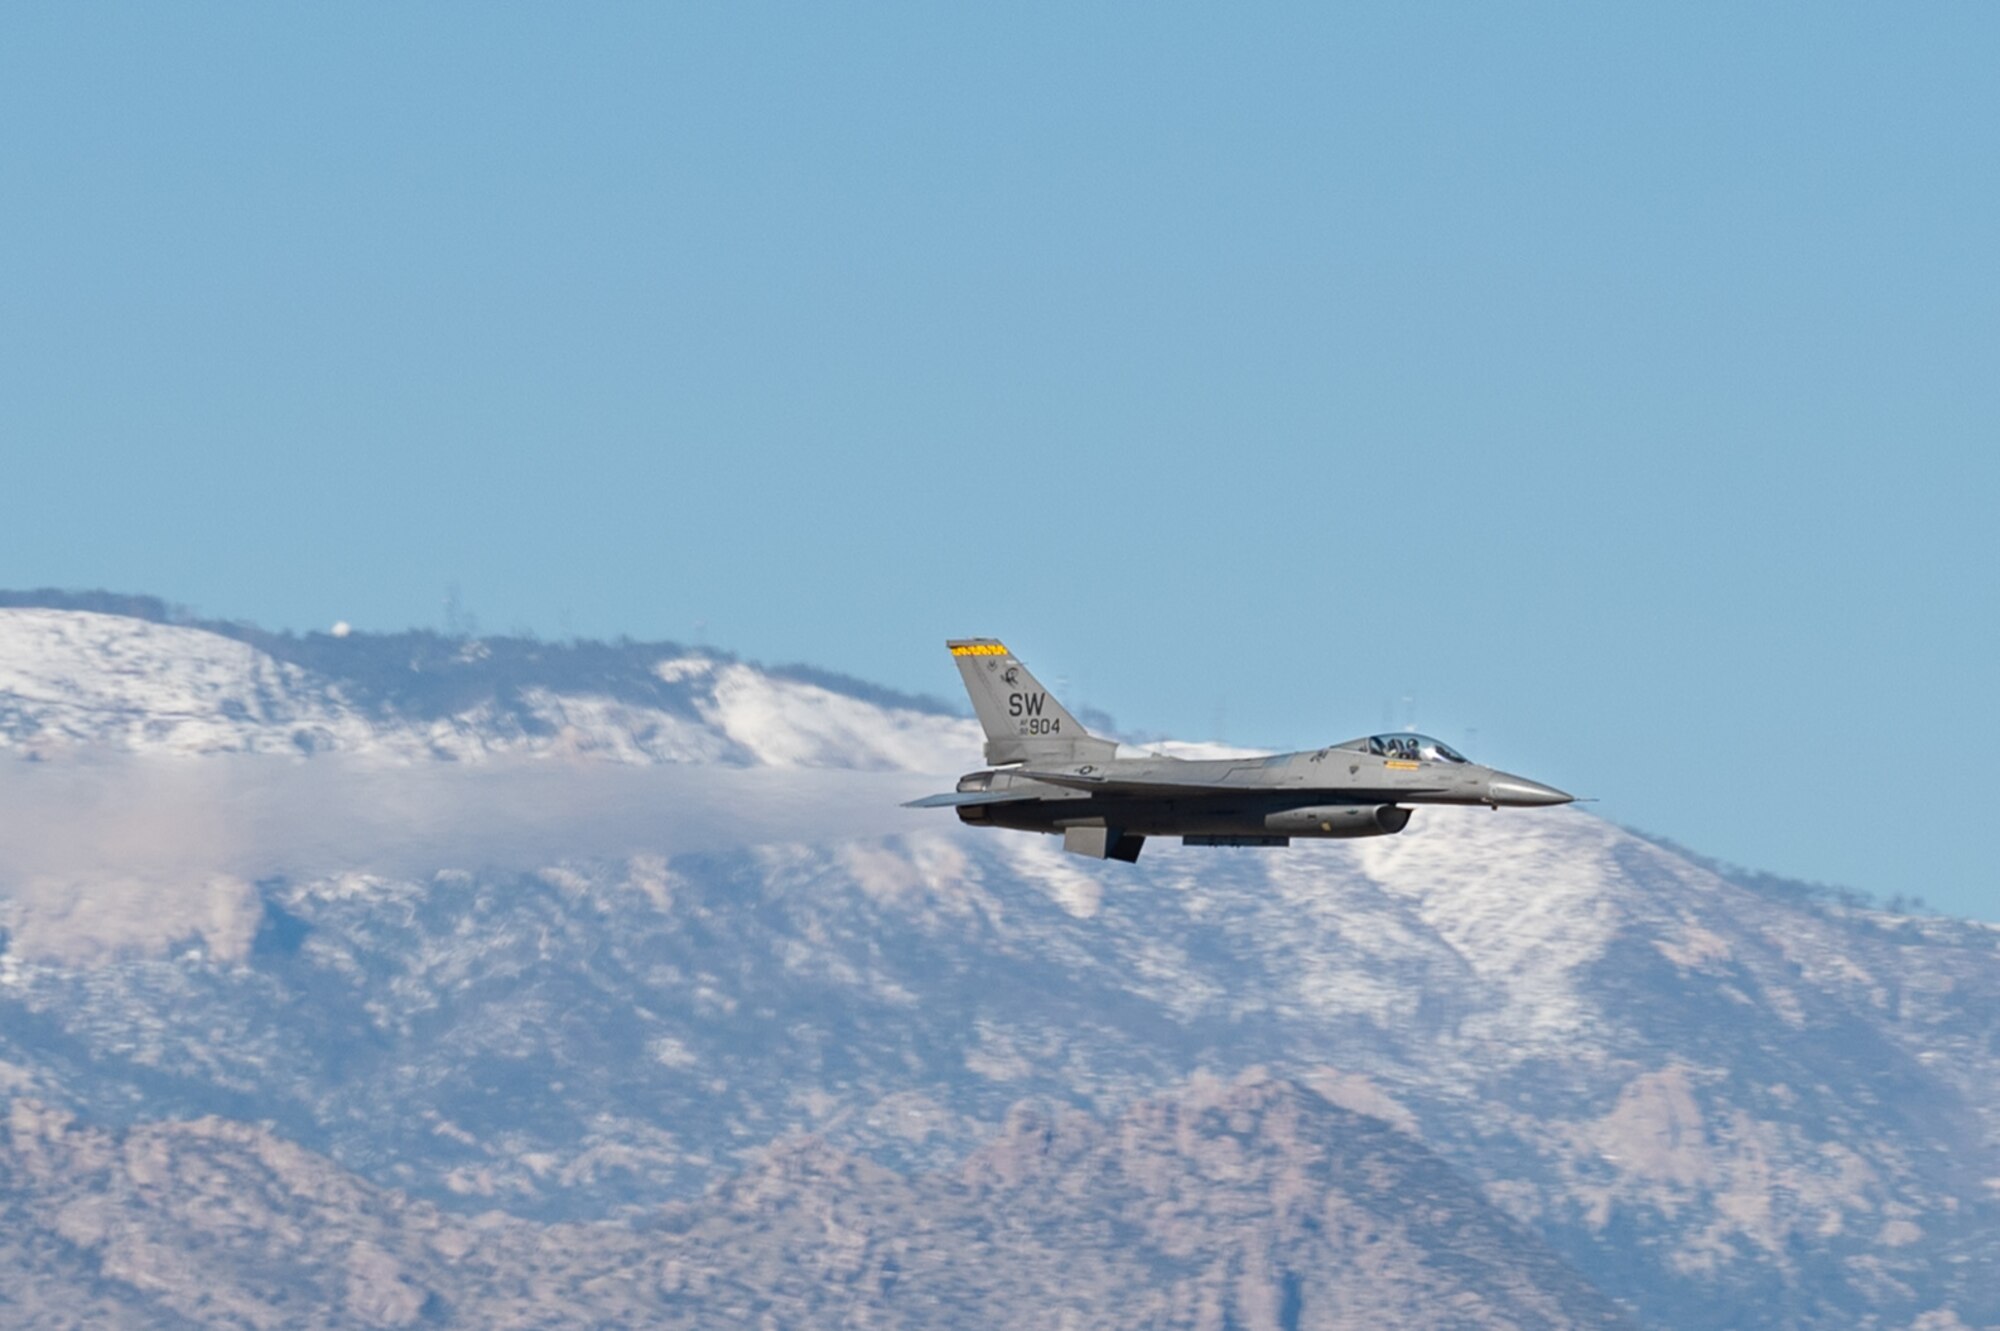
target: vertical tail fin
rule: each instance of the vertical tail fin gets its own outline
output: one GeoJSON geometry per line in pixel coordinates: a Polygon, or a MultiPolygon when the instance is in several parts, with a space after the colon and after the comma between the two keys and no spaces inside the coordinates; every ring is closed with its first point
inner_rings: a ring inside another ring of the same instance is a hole
{"type": "Polygon", "coordinates": [[[951,640],[946,644],[959,668],[976,713],[986,735],[985,760],[996,765],[1033,761],[1056,764],[1107,760],[1115,754],[1116,743],[1091,736],[1004,645],[992,638],[951,640]]]}

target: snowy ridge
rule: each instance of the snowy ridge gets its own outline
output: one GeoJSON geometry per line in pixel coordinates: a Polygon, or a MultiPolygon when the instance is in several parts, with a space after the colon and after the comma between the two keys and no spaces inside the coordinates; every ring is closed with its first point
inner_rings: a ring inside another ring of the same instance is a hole
{"type": "MultiPolygon", "coordinates": [[[[976,765],[984,737],[974,721],[883,707],[814,685],[777,679],[744,665],[728,665],[707,670],[708,696],[696,704],[714,729],[763,766],[847,767],[943,773],[976,765]]],[[[665,662],[661,671],[672,672],[681,662],[665,662]]]]}
{"type": "MultiPolygon", "coordinates": [[[[0,748],[42,759],[81,749],[158,754],[364,754],[399,759],[475,760],[489,755],[542,755],[632,764],[687,763],[944,772],[976,762],[980,739],[975,723],[950,716],[886,706],[700,655],[661,659],[652,670],[678,706],[663,706],[592,692],[529,685],[434,718],[366,709],[354,703],[340,684],[213,631],[93,612],[0,608],[0,748]]],[[[461,660],[476,670],[481,644],[468,643],[461,660]]]]}
{"type": "Polygon", "coordinates": [[[1601,1020],[1579,988],[1579,979],[1630,916],[1629,904],[1604,888],[1616,877],[1612,851],[1637,838],[1586,814],[1566,810],[1507,815],[1490,809],[1424,809],[1405,834],[1358,843],[1357,855],[1362,871],[1381,891],[1411,904],[1417,919],[1462,959],[1494,1005],[1470,1018],[1457,1033],[1462,1040],[1507,1049],[1511,1058],[1537,1057],[1574,1040],[1601,1020]]]}
{"type": "Polygon", "coordinates": [[[315,747],[349,747],[366,741],[369,731],[334,694],[299,670],[241,643],[204,631],[103,614],[35,609],[0,609],[0,744],[42,756],[66,746],[89,745],[135,751],[160,750],[179,753],[309,751],[315,747]]]}

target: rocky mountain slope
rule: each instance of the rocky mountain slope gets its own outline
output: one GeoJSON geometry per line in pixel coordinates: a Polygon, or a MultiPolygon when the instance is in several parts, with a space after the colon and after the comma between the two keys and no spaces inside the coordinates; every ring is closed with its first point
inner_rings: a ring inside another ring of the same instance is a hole
{"type": "Polygon", "coordinates": [[[990,1140],[953,1169],[907,1177],[809,1136],[782,1139],[701,1198],[656,1207],[639,1223],[536,1224],[493,1211],[467,1216],[370,1185],[259,1127],[211,1118],[107,1132],[16,1100],[0,1165],[13,1246],[0,1246],[0,1282],[15,1292],[16,1326],[578,1326],[855,1325],[913,1327],[1016,1324],[1029,1309],[1038,1325],[1280,1328],[1375,1326],[1631,1327],[1623,1313],[1410,1137],[1284,1081],[1256,1077],[1235,1084],[1201,1083],[1133,1106],[1108,1125],[1050,1104],[1018,1104],[990,1140]],[[98,1294],[84,1317],[60,1295],[79,1284],[98,1294]]]}
{"type": "MultiPolygon", "coordinates": [[[[1645,1325],[1665,1327],[2000,1326],[2000,939],[1986,926],[1865,911],[1731,880],[1586,814],[1424,810],[1401,837],[1269,852],[1163,848],[1135,867],[1076,861],[1044,841],[919,820],[864,829],[792,826],[693,852],[547,840],[532,863],[497,865],[442,841],[429,865],[236,873],[157,867],[108,896],[101,869],[28,879],[0,861],[0,1090],[15,1107],[0,1170],[11,1220],[0,1286],[40,1309],[87,1290],[101,1325],[399,1325],[714,1324],[945,1326],[1036,1320],[1094,1326],[1645,1325]]],[[[711,772],[730,800],[800,773],[950,772],[976,761],[976,730],[933,703],[679,650],[400,638],[287,639],[66,608],[0,608],[0,785],[23,796],[122,754],[184,784],[246,762],[258,773],[472,772],[517,759],[583,782],[711,772]]],[[[719,816],[695,783],[657,811],[662,825],[719,816]]]]}

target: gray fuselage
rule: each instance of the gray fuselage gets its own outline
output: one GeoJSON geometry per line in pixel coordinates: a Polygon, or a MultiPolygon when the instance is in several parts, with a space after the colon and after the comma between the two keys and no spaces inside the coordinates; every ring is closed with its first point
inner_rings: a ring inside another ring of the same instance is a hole
{"type": "Polygon", "coordinates": [[[1444,742],[1411,732],[1377,735],[1313,750],[1267,756],[1188,760],[1155,753],[1123,757],[1117,743],[1089,733],[998,639],[974,638],[947,642],[986,737],[985,757],[995,767],[961,777],[955,791],[911,802],[914,807],[951,807],[968,824],[1063,835],[1066,850],[1099,858],[1135,861],[1148,836],[1177,836],[1192,844],[1284,845],[1293,837],[1333,838],[1401,833],[1417,804],[1532,806],[1568,803],[1572,797],[1548,786],[1470,762],[1444,742]]]}
{"type": "Polygon", "coordinates": [[[959,780],[958,791],[1003,794],[1014,798],[959,805],[959,815],[967,823],[1052,833],[1076,826],[1109,826],[1131,834],[1212,838],[1353,837],[1396,833],[1408,823],[1411,804],[1440,804],[1508,806],[1550,805],[1569,802],[1565,793],[1491,768],[1442,756],[1390,757],[1370,751],[1370,746],[1408,738],[1415,753],[1422,736],[1367,738],[1321,749],[1259,757],[1218,759],[1116,758],[1104,762],[975,772],[959,780]]]}

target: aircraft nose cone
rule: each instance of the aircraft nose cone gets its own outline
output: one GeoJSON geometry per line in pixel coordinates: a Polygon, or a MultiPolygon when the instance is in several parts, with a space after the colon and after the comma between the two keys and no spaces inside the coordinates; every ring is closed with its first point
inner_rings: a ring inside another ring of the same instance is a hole
{"type": "Polygon", "coordinates": [[[1500,774],[1488,781],[1487,802],[1496,806],[1530,807],[1559,805],[1572,802],[1574,797],[1558,789],[1516,776],[1500,774]]]}

